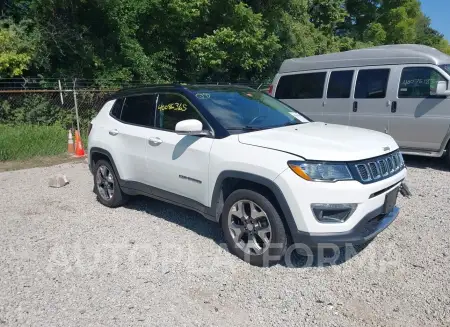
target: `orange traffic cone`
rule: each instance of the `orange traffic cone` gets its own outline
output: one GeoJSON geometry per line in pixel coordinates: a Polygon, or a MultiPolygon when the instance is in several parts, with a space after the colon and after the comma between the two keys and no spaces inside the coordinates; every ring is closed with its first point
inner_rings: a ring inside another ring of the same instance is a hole
{"type": "Polygon", "coordinates": [[[72,130],[70,129],[69,128],[68,139],[68,153],[73,154],[75,153],[75,148],[72,134],[72,130]]]}
{"type": "Polygon", "coordinates": [[[78,130],[76,130],[75,133],[75,156],[78,157],[84,157],[85,155],[85,151],[84,151],[82,143],[80,134],[78,130]]]}

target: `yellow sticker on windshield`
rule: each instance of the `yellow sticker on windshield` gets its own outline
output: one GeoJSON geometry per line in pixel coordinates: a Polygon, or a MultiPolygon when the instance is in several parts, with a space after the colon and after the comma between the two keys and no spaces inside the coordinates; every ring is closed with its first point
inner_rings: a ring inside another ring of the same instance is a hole
{"type": "Polygon", "coordinates": [[[187,109],[187,105],[184,103],[169,103],[171,104],[160,105],[158,106],[158,110],[163,111],[173,110],[174,111],[186,111],[187,109]]]}

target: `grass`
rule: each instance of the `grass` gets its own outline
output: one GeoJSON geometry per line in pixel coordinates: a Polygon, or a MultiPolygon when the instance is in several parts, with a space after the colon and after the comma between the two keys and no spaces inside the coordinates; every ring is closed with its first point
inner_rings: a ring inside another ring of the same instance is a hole
{"type": "Polygon", "coordinates": [[[64,154],[67,150],[67,131],[62,127],[58,125],[51,126],[29,125],[20,125],[16,126],[0,125],[0,162],[14,160],[23,160],[39,156],[51,156],[64,154]]]}

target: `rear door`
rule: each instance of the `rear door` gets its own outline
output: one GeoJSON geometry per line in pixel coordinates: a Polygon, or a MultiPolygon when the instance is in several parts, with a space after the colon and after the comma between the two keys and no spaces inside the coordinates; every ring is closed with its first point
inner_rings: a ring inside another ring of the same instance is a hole
{"type": "Polygon", "coordinates": [[[327,84],[326,96],[323,107],[323,116],[322,120],[326,122],[344,125],[349,125],[349,119],[352,106],[352,101],[351,97],[353,81],[356,72],[352,69],[341,69],[339,70],[334,70],[330,72],[327,84]]]}
{"type": "Polygon", "coordinates": [[[350,114],[350,125],[354,126],[378,131],[388,133],[389,118],[391,111],[391,103],[389,100],[389,94],[395,87],[392,80],[390,80],[391,67],[378,67],[376,68],[361,68],[358,70],[354,90],[353,101],[350,114]]]}
{"type": "Polygon", "coordinates": [[[151,174],[149,174],[147,158],[149,130],[154,126],[156,99],[156,94],[146,94],[148,95],[131,96],[117,101],[111,112],[111,116],[115,118],[114,122],[109,127],[109,134],[110,142],[114,144],[114,153],[112,154],[118,168],[121,179],[128,181],[133,181],[143,183],[148,183],[151,179],[151,174]]]}
{"type": "Polygon", "coordinates": [[[327,71],[316,71],[318,72],[298,73],[281,76],[277,84],[275,92],[275,97],[285,103],[314,120],[319,121],[323,119],[322,115],[323,111],[324,89],[327,73],[327,71]]]}
{"type": "Polygon", "coordinates": [[[442,71],[437,67],[429,65],[406,65],[398,68],[398,72],[396,82],[396,94],[393,100],[397,102],[395,108],[392,112],[390,119],[390,133],[402,148],[424,150],[439,151],[443,141],[449,131],[450,121],[450,99],[445,97],[436,96],[436,86],[439,81],[444,81],[449,82],[442,71]]]}

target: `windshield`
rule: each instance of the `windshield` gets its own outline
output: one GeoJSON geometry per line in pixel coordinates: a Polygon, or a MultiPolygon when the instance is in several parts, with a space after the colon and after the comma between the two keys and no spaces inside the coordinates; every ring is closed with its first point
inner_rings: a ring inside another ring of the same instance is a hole
{"type": "Polygon", "coordinates": [[[290,107],[270,96],[258,91],[243,89],[203,89],[193,91],[195,96],[199,99],[208,111],[228,130],[257,130],[299,124],[311,121],[290,107]]]}
{"type": "Polygon", "coordinates": [[[441,65],[440,67],[445,70],[449,75],[450,73],[450,64],[445,64],[447,65],[441,65]]]}

